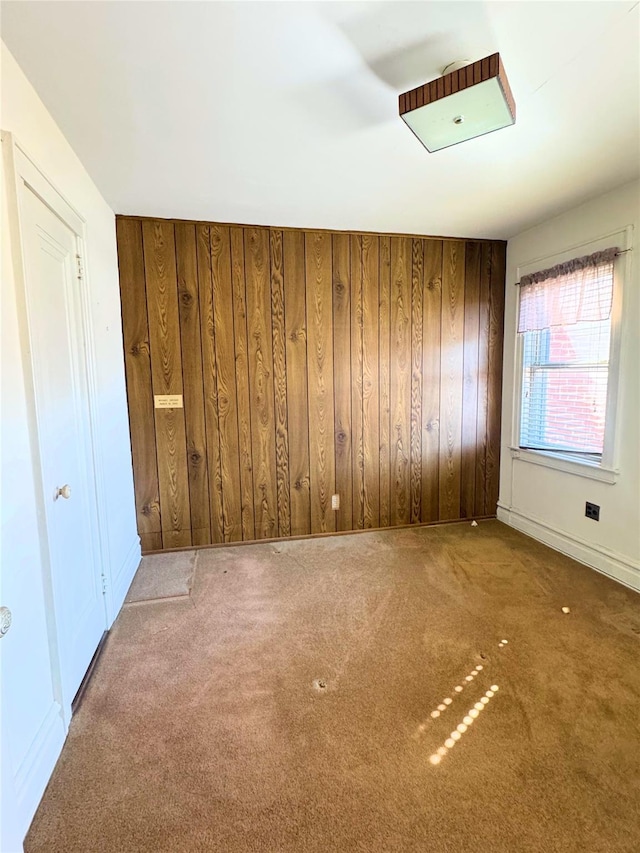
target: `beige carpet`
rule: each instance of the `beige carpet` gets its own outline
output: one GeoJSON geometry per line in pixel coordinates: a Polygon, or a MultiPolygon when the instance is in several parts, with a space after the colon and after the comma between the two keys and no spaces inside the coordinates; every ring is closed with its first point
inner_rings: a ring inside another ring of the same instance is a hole
{"type": "Polygon", "coordinates": [[[26,853],[139,851],[143,853],[389,851],[406,853],[630,851],[640,850],[640,598],[625,588],[493,521],[474,528],[467,524],[199,551],[191,596],[124,608],[112,632],[26,842],[26,853]]]}
{"type": "Polygon", "coordinates": [[[128,604],[189,595],[192,584],[196,555],[196,551],[183,551],[143,557],[124,602],[128,604]]]}

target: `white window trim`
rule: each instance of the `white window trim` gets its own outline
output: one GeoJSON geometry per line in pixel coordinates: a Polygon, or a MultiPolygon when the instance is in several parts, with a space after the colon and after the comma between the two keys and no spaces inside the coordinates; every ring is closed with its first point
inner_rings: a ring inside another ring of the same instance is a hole
{"type": "Polygon", "coordinates": [[[611,338],[605,422],[605,442],[601,461],[575,456],[556,451],[524,449],[519,446],[521,426],[523,347],[523,339],[518,333],[520,302],[518,294],[515,331],[515,375],[512,420],[513,427],[510,445],[511,458],[611,484],[615,483],[619,474],[618,458],[619,448],[618,430],[620,401],[619,394],[619,383],[624,287],[624,283],[629,277],[630,256],[632,247],[633,225],[624,228],[587,242],[573,246],[560,253],[534,259],[518,267],[516,273],[518,282],[525,275],[559,264],[578,256],[595,253],[616,244],[625,254],[618,257],[614,266],[614,282],[611,318],[611,338]]]}
{"type": "Polygon", "coordinates": [[[512,458],[580,476],[611,484],[615,483],[619,473],[618,469],[605,467],[600,463],[586,459],[576,459],[573,455],[569,457],[560,452],[526,449],[511,445],[510,449],[512,458]]]}

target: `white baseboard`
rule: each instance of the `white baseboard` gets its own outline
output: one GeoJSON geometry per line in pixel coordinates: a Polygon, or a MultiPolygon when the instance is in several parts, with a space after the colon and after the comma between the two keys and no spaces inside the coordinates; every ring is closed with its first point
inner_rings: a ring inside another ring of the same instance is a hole
{"type": "Polygon", "coordinates": [[[523,513],[513,508],[506,507],[498,503],[497,518],[504,523],[566,555],[614,579],[635,591],[640,592],[640,564],[621,554],[566,533],[536,518],[523,513]]]}
{"type": "Polygon", "coordinates": [[[19,815],[20,826],[24,836],[26,833],[57,762],[66,738],[66,730],[61,712],[60,706],[57,702],[53,702],[41,725],[33,742],[15,775],[14,785],[19,815]]]}
{"type": "Polygon", "coordinates": [[[109,627],[110,628],[118,614],[121,608],[134,576],[139,566],[141,558],[141,546],[139,537],[136,535],[135,539],[131,545],[127,554],[117,573],[113,573],[110,580],[111,590],[110,600],[109,627]]]}

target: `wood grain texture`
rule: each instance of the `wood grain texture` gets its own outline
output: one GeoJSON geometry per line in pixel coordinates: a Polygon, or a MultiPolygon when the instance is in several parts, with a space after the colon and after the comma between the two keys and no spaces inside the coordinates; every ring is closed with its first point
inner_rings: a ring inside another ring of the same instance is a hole
{"type": "Polygon", "coordinates": [[[442,275],[442,262],[443,246],[442,241],[425,240],[424,245],[423,334],[422,372],[422,467],[421,522],[436,522],[439,518],[440,405],[441,355],[442,275]]]}
{"type": "Polygon", "coordinates": [[[331,508],[331,499],[335,486],[334,407],[333,390],[333,330],[331,236],[320,232],[305,232],[305,254],[308,363],[309,386],[314,391],[308,395],[309,419],[311,518],[311,532],[328,532],[336,529],[335,515],[331,508]]]}
{"type": "Polygon", "coordinates": [[[389,236],[381,236],[379,249],[379,392],[380,458],[380,527],[390,526],[390,319],[391,297],[391,245],[389,236]]]}
{"type": "MultiPolygon", "coordinates": [[[[142,226],[151,363],[153,395],[183,394],[180,334],[178,311],[177,277],[175,257],[175,235],[173,223],[147,221],[142,226]]],[[[154,409],[163,547],[177,547],[192,545],[184,409],[154,409]]]]}
{"type": "Polygon", "coordinates": [[[212,278],[214,331],[217,395],[218,430],[222,503],[222,529],[223,541],[242,541],[242,524],[237,391],[235,369],[236,364],[231,265],[231,249],[229,228],[211,225],[210,230],[211,274],[212,278]]]}
{"type": "MultiPolygon", "coordinates": [[[[362,236],[367,235],[382,237],[406,237],[410,238],[444,240],[466,243],[468,238],[452,235],[427,235],[405,232],[386,232],[382,233],[363,230],[340,230],[321,228],[313,228],[315,232],[330,234],[345,234],[362,236]]],[[[155,216],[156,220],[173,223],[180,222],[190,222],[199,225],[221,225],[232,228],[236,227],[241,229],[261,227],[254,222],[217,222],[213,223],[209,221],[174,218],[169,217],[163,218],[155,216]]],[[[126,214],[116,214],[117,218],[142,222],[148,220],[147,216],[126,214]]],[[[300,229],[294,226],[276,226],[284,232],[302,233],[300,229]]],[[[491,246],[495,241],[489,239],[478,238],[479,241],[491,246]]]]}
{"type": "Polygon", "coordinates": [[[246,298],[244,252],[244,233],[242,228],[232,227],[230,231],[232,291],[235,348],[236,386],[241,504],[241,523],[243,540],[253,540],[255,536],[255,523],[253,493],[252,446],[251,419],[248,357],[248,332],[246,298]]]}
{"type": "Polygon", "coordinates": [[[504,292],[506,249],[504,244],[497,243],[492,248],[491,278],[490,287],[490,313],[488,353],[487,445],[485,480],[485,512],[493,515],[496,511],[499,491],[500,434],[501,430],[501,397],[503,356],[504,292]]]}
{"type": "Polygon", "coordinates": [[[161,531],[156,533],[141,533],[140,536],[141,550],[143,554],[153,551],[163,550],[162,537],[161,531]]]}
{"type": "Polygon", "coordinates": [[[336,493],[340,494],[340,508],[336,514],[336,530],[346,531],[353,529],[352,509],[353,505],[352,437],[351,432],[351,406],[352,402],[351,371],[344,368],[351,363],[350,239],[348,234],[335,234],[332,238],[333,270],[333,335],[334,345],[333,360],[334,364],[335,442],[336,493]]]}
{"type": "Polygon", "coordinates": [[[412,260],[412,241],[407,238],[391,238],[391,335],[390,339],[391,379],[391,402],[390,453],[391,461],[390,484],[390,525],[409,523],[411,511],[410,474],[411,373],[411,312],[412,260]]]}
{"type": "Polygon", "coordinates": [[[190,341],[190,346],[181,346],[188,473],[192,545],[211,544],[210,512],[204,396],[203,371],[200,322],[196,235],[195,225],[188,223],[175,223],[175,238],[180,334],[181,341],[190,341]]]}
{"type": "Polygon", "coordinates": [[[489,515],[494,513],[498,494],[502,325],[504,306],[504,243],[242,226],[118,217],[117,226],[125,350],[138,525],[144,551],[200,544],[272,538],[489,515]],[[153,410],[153,393],[183,393],[185,409],[153,410]],[[330,508],[333,493],[340,494],[340,510],[330,508]]]}
{"type": "Polygon", "coordinates": [[[463,347],[463,389],[460,517],[465,518],[473,517],[475,512],[476,444],[478,405],[479,312],[481,259],[481,244],[470,241],[466,243],[465,260],[464,328],[463,347]]]}
{"type": "Polygon", "coordinates": [[[379,387],[379,238],[364,234],[362,241],[362,432],[364,489],[363,528],[375,528],[380,526],[380,478],[379,387]]]}
{"type": "Polygon", "coordinates": [[[438,100],[490,79],[497,78],[506,100],[511,116],[515,121],[516,111],[515,103],[504,68],[498,52],[473,63],[399,95],[399,111],[400,115],[438,100]]]}
{"type": "Polygon", "coordinates": [[[461,444],[463,385],[464,288],[464,272],[465,266],[464,246],[445,240],[443,246],[442,310],[441,317],[441,357],[440,434],[439,515],[440,521],[459,518],[461,482],[461,444]]]}
{"type": "Polygon", "coordinates": [[[245,251],[245,274],[247,295],[249,363],[255,526],[256,539],[277,537],[277,499],[273,365],[271,310],[269,231],[262,228],[245,229],[244,237],[245,251]]]}
{"type": "Polygon", "coordinates": [[[286,359],[287,363],[287,413],[289,426],[289,462],[291,535],[303,535],[311,532],[309,456],[307,335],[306,327],[305,242],[303,232],[285,231],[283,237],[285,304],[286,359]]]}
{"type": "Polygon", "coordinates": [[[222,497],[222,469],[221,464],[217,380],[218,368],[215,341],[215,321],[213,301],[213,286],[210,230],[210,226],[196,226],[197,263],[199,288],[201,338],[203,366],[204,411],[207,448],[207,462],[210,502],[209,510],[210,518],[211,542],[216,543],[224,542],[224,517],[222,497]]]}
{"type": "Polygon", "coordinates": [[[159,491],[149,337],[141,222],[132,220],[117,220],[117,231],[125,366],[131,437],[137,528],[141,537],[147,537],[147,541],[162,547],[159,491]]]}
{"type": "Polygon", "coordinates": [[[490,317],[490,297],[492,254],[492,245],[482,244],[479,287],[478,378],[477,397],[476,452],[475,515],[484,515],[486,499],[485,488],[486,469],[487,435],[488,375],[488,356],[490,317]]]}
{"type": "Polygon", "coordinates": [[[421,520],[422,454],[422,366],[423,344],[423,241],[415,239],[412,242],[412,304],[411,331],[411,409],[410,432],[410,521],[415,524],[421,520]]]}
{"type": "Polygon", "coordinates": [[[350,235],[351,275],[351,355],[350,376],[352,399],[352,424],[351,428],[352,440],[352,509],[354,529],[364,529],[364,488],[363,403],[363,344],[362,235],[350,235]]]}
{"type": "Polygon", "coordinates": [[[283,240],[282,231],[271,229],[270,238],[273,360],[274,372],[274,393],[276,470],[278,525],[279,536],[286,537],[291,535],[290,489],[288,432],[285,311],[283,240]]]}

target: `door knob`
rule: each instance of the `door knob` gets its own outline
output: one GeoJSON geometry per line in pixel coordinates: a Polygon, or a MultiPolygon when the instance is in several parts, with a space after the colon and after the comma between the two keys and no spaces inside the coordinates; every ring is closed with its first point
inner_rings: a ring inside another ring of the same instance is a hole
{"type": "Polygon", "coordinates": [[[61,487],[57,488],[55,493],[54,500],[56,500],[60,497],[65,499],[69,499],[71,495],[71,490],[70,485],[66,484],[61,487]]]}
{"type": "Polygon", "coordinates": [[[11,612],[9,608],[5,606],[0,606],[0,638],[4,636],[8,631],[11,625],[12,620],[12,616],[11,612]]]}

